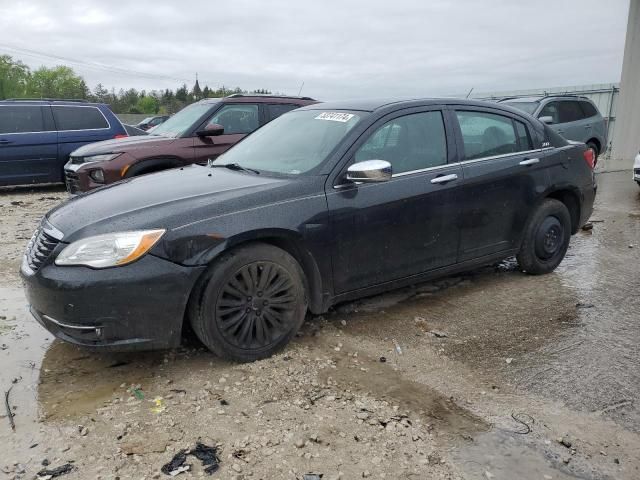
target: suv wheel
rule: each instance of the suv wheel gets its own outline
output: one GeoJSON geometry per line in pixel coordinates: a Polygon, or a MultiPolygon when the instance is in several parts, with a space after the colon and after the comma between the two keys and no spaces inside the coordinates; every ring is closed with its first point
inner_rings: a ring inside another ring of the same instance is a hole
{"type": "Polygon", "coordinates": [[[304,275],[297,261],[285,251],[267,244],[251,244],[226,253],[209,268],[196,290],[190,310],[190,322],[197,336],[211,351],[224,358],[245,362],[268,357],[288,343],[303,323],[307,308],[304,284],[304,275]]]}
{"type": "Polygon", "coordinates": [[[558,266],[565,256],[569,244],[571,233],[571,221],[568,209],[562,202],[554,199],[546,199],[533,213],[525,228],[523,241],[517,259],[522,270],[530,274],[542,274],[551,272],[558,266]]]}

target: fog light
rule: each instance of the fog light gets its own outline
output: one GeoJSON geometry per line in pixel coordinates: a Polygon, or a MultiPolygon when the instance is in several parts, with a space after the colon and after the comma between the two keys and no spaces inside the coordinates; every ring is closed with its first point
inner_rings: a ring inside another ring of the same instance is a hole
{"type": "Polygon", "coordinates": [[[97,183],[104,183],[104,174],[103,170],[99,169],[95,169],[97,170],[92,170],[89,174],[92,180],[96,182],[97,183]]]}

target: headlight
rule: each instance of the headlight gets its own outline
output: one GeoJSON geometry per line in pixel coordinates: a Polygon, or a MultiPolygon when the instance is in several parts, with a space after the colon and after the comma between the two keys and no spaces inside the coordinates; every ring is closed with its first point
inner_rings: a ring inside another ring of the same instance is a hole
{"type": "Polygon", "coordinates": [[[154,230],[134,231],[114,233],[94,236],[76,241],[66,247],[55,260],[55,264],[60,266],[81,265],[97,268],[104,268],[124,265],[133,262],[146,254],[157,242],[166,231],[163,229],[154,230]]]}
{"type": "Polygon", "coordinates": [[[84,157],[84,163],[89,163],[112,160],[121,155],[121,153],[112,153],[108,154],[103,154],[84,157]]]}

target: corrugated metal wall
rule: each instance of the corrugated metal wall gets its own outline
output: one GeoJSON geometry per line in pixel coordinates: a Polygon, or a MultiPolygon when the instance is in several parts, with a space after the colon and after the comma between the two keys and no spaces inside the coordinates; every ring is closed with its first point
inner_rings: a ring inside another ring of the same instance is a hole
{"type": "Polygon", "coordinates": [[[608,124],[609,152],[610,150],[615,124],[617,101],[619,94],[619,84],[615,83],[609,84],[599,84],[564,87],[557,87],[525,90],[494,92],[472,94],[471,98],[489,100],[507,97],[524,97],[532,95],[561,94],[582,95],[591,99],[596,105],[608,124]]]}

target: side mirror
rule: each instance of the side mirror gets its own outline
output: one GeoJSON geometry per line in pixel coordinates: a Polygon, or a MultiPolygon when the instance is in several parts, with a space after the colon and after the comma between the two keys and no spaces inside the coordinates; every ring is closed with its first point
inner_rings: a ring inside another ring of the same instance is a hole
{"type": "Polygon", "coordinates": [[[368,160],[353,164],[348,168],[346,178],[351,181],[359,183],[369,183],[384,182],[390,180],[392,176],[392,166],[388,161],[382,160],[368,160]]]}
{"type": "Polygon", "coordinates": [[[224,126],[217,124],[208,124],[204,130],[196,131],[196,135],[200,137],[217,136],[224,134],[224,126]]]}
{"type": "Polygon", "coordinates": [[[544,123],[550,125],[554,123],[554,121],[552,116],[542,116],[538,118],[540,119],[539,120],[544,123]]]}

